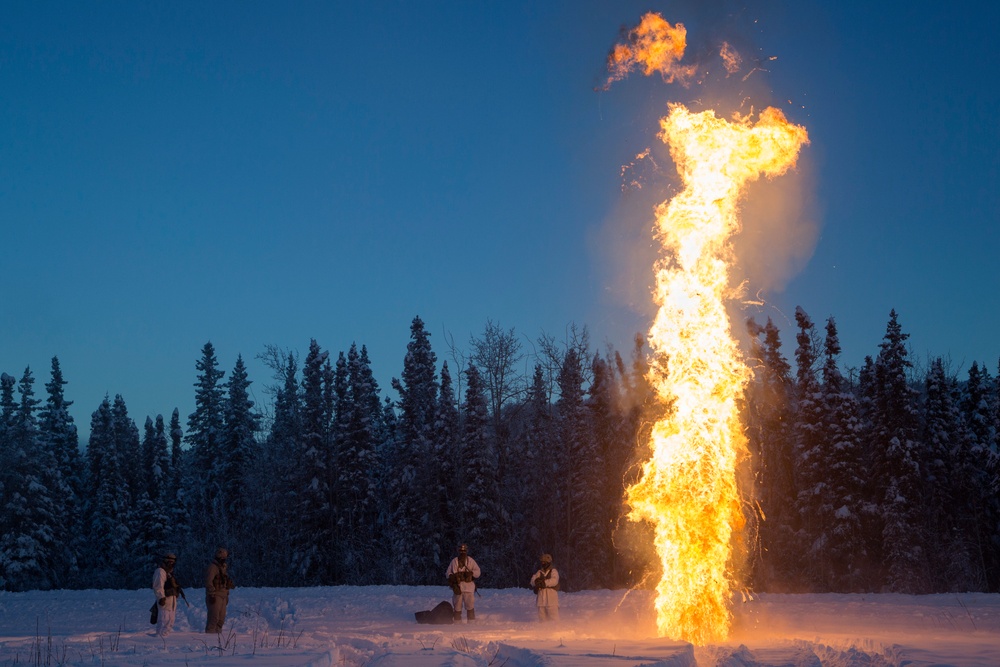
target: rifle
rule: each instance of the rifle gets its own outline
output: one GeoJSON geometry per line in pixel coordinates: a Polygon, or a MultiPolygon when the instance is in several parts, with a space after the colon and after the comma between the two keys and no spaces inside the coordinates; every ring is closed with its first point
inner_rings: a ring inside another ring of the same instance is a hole
{"type": "MultiPolygon", "coordinates": [[[[182,588],[172,574],[168,574],[167,585],[168,588],[172,582],[172,587],[175,592],[175,596],[183,599],[189,608],[191,607],[182,588]]],[[[166,593],[166,586],[165,591],[166,593]]]]}

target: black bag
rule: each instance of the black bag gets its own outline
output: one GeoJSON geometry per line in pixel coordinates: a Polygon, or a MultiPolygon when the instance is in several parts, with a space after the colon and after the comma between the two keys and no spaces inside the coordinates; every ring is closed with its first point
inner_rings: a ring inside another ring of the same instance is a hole
{"type": "Polygon", "coordinates": [[[427,611],[420,611],[415,613],[417,623],[424,624],[435,624],[437,625],[454,623],[454,608],[450,602],[444,601],[439,604],[431,610],[427,611]]]}
{"type": "Polygon", "coordinates": [[[158,602],[154,602],[150,609],[150,624],[156,624],[158,619],[158,602]]]}

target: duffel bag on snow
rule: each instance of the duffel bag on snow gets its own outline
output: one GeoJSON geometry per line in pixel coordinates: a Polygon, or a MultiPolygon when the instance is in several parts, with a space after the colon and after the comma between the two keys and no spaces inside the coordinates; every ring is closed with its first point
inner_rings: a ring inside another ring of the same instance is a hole
{"type": "Polygon", "coordinates": [[[422,624],[453,624],[454,620],[454,608],[450,602],[444,601],[439,604],[431,610],[427,611],[420,611],[415,613],[416,621],[422,624]]]}

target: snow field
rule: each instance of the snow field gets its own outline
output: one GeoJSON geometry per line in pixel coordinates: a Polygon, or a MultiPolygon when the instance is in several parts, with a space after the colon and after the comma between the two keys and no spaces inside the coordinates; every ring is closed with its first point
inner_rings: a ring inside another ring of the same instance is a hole
{"type": "Polygon", "coordinates": [[[220,635],[204,635],[205,609],[202,589],[186,590],[191,607],[180,602],[174,634],[164,639],[155,636],[148,621],[152,592],[119,590],[0,593],[0,666],[31,665],[154,667],[209,665],[216,667],[394,667],[778,667],[997,667],[1000,663],[1000,595],[976,594],[919,596],[895,595],[763,595],[735,605],[735,622],[730,642],[703,647],[656,637],[650,591],[586,591],[561,594],[561,621],[545,625],[537,622],[533,595],[525,589],[483,590],[477,598],[477,621],[436,627],[416,624],[414,614],[451,597],[447,587],[380,586],[376,587],[238,588],[233,591],[225,631],[220,635]]]}

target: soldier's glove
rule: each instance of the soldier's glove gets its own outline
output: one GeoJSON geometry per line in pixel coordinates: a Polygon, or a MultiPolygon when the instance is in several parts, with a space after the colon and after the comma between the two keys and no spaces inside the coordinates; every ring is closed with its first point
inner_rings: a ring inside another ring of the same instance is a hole
{"type": "Polygon", "coordinates": [[[159,606],[165,606],[166,598],[164,597],[165,598],[160,598],[158,601],[159,606]]]}
{"type": "Polygon", "coordinates": [[[542,589],[546,588],[546,582],[544,576],[538,576],[535,581],[535,589],[542,589]]]}

